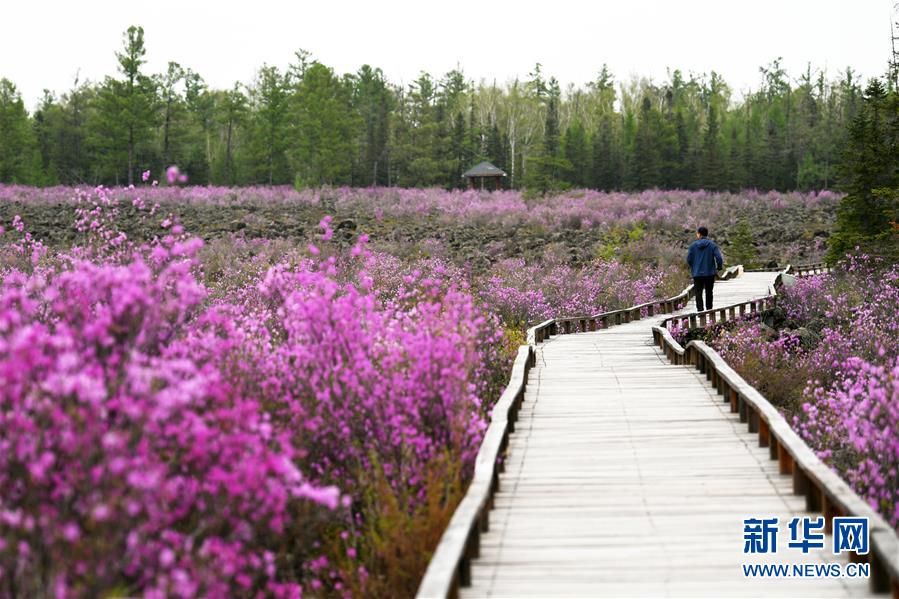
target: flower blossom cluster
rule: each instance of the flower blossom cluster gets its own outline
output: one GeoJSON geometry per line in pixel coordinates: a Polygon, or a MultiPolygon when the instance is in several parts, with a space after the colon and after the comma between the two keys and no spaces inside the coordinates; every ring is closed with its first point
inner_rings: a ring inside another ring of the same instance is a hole
{"type": "Polygon", "coordinates": [[[845,477],[850,486],[899,529],[899,318],[899,268],[865,255],[852,254],[830,273],[799,279],[794,286],[784,290],[769,318],[783,319],[778,331],[755,320],[721,328],[713,344],[723,357],[775,404],[782,408],[797,431],[824,461],[845,477]]]}
{"type": "MultiPolygon", "coordinates": [[[[80,197],[77,227],[83,245],[46,256],[25,268],[0,269],[0,595],[100,596],[108,593],[154,597],[263,595],[299,597],[305,588],[341,590],[340,573],[329,572],[321,543],[327,530],[358,527],[362,516],[353,507],[369,493],[374,472],[417,502],[426,495],[427,465],[448,454],[470,471],[488,417],[490,386],[509,365],[499,348],[502,332],[497,317],[486,312],[467,287],[438,272],[402,271],[375,281],[378,258],[366,249],[364,236],[346,255],[329,249],[330,224],[323,220],[319,255],[279,259],[216,291],[204,283],[203,244],[171,219],[152,243],[137,246],[114,227],[121,200],[101,188],[80,197]]],[[[7,235],[33,243],[19,219],[7,235]]],[[[155,208],[136,198],[127,209],[143,210],[149,219],[155,208]]]]}

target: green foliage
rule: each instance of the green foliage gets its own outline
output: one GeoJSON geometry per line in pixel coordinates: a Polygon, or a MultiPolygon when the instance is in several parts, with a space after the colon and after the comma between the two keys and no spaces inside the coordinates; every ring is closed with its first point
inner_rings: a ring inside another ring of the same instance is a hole
{"type": "Polygon", "coordinates": [[[352,98],[353,108],[361,119],[361,133],[357,143],[358,153],[355,162],[354,181],[370,183],[372,185],[388,185],[388,151],[390,116],[395,107],[395,98],[380,69],[373,69],[368,65],[363,65],[356,74],[353,81],[352,98]]]}
{"type": "Polygon", "coordinates": [[[447,129],[445,105],[440,102],[437,85],[430,75],[424,73],[410,85],[406,94],[401,95],[399,102],[399,115],[394,133],[395,145],[393,152],[395,161],[403,166],[397,169],[397,184],[404,186],[428,186],[439,185],[443,182],[445,166],[444,157],[447,129]]]}
{"type": "Polygon", "coordinates": [[[358,126],[358,117],[351,111],[352,95],[352,80],[337,78],[332,70],[318,62],[314,62],[304,70],[292,98],[292,119],[296,137],[293,146],[288,152],[290,165],[298,180],[307,186],[339,183],[349,178],[354,150],[351,141],[351,134],[358,126]]]}
{"type": "Polygon", "coordinates": [[[216,114],[215,124],[224,130],[224,149],[212,161],[212,174],[215,180],[224,182],[230,185],[237,183],[239,174],[235,162],[235,150],[240,131],[247,120],[249,112],[248,105],[248,99],[239,85],[235,84],[233,89],[216,94],[215,103],[219,108],[216,114]]]}
{"type": "Polygon", "coordinates": [[[149,158],[149,143],[157,123],[156,96],[157,89],[154,81],[143,73],[141,68],[145,63],[144,28],[132,26],[124,34],[124,51],[116,53],[121,80],[107,77],[99,89],[90,124],[89,143],[100,159],[101,177],[113,177],[117,183],[134,184],[138,161],[149,158]],[[124,181],[119,181],[123,174],[124,181]]]}
{"type": "Polygon", "coordinates": [[[256,82],[250,93],[250,104],[253,109],[251,114],[248,158],[256,178],[261,178],[269,184],[284,181],[290,175],[286,154],[289,144],[289,90],[291,79],[289,74],[282,74],[276,66],[264,66],[258,73],[256,82]]]}
{"type": "MultiPolygon", "coordinates": [[[[565,189],[571,186],[571,173],[575,170],[571,161],[562,154],[559,119],[560,88],[557,81],[552,77],[546,86],[540,78],[540,72],[538,63],[533,84],[536,94],[545,101],[545,121],[542,148],[534,155],[529,158],[529,169],[525,184],[544,193],[553,190],[565,189]]],[[[585,154],[587,141],[583,139],[581,155],[577,157],[582,168],[587,161],[585,154]]],[[[575,152],[580,151],[574,147],[575,152]]],[[[585,177],[585,172],[580,174],[585,177]]]]}
{"type": "Polygon", "coordinates": [[[566,130],[564,138],[564,157],[571,166],[569,181],[573,186],[582,188],[589,186],[589,179],[590,157],[586,133],[580,122],[575,119],[566,130]]]}
{"type": "Polygon", "coordinates": [[[381,465],[376,464],[371,472],[359,473],[361,479],[371,479],[367,486],[369,490],[360,503],[358,524],[350,534],[335,528],[323,548],[328,560],[347,589],[350,597],[381,597],[414,596],[430,560],[432,554],[464,493],[464,487],[459,467],[447,456],[434,460],[423,470],[425,495],[423,499],[412,496],[412,492],[398,492],[393,489],[381,465]]]}
{"type": "Polygon", "coordinates": [[[508,172],[504,187],[530,187],[538,193],[574,187],[593,187],[606,190],[665,189],[823,189],[832,185],[847,129],[862,99],[856,74],[849,68],[832,82],[809,67],[793,84],[778,59],[761,69],[763,86],[735,101],[728,86],[717,74],[685,76],[675,69],[662,84],[638,78],[618,82],[605,65],[590,84],[565,90],[537,64],[527,79],[503,85],[473,82],[457,67],[437,79],[425,71],[404,89],[387,81],[380,69],[365,64],[355,73],[341,75],[301,50],[286,71],[264,64],[253,82],[219,90],[209,89],[199,74],[172,61],[161,74],[146,74],[144,34],[140,27],[130,27],[125,33],[116,76],[94,84],[78,83],[58,96],[47,93],[32,116],[24,112],[7,88],[2,124],[10,131],[0,138],[0,156],[6,157],[0,180],[48,183],[128,184],[136,173],[150,168],[156,175],[176,162],[194,183],[238,185],[254,183],[461,187],[461,173],[480,160],[488,160],[508,172]]]}
{"type": "Polygon", "coordinates": [[[0,82],[0,182],[23,183],[36,183],[34,170],[35,142],[26,111],[20,95],[15,86],[8,79],[2,78],[0,82]]]}
{"type": "Polygon", "coordinates": [[[861,108],[851,125],[842,170],[846,194],[838,208],[836,230],[830,241],[829,260],[836,260],[857,246],[868,252],[891,255],[897,254],[897,238],[895,220],[899,205],[899,94],[894,90],[887,90],[881,81],[875,79],[867,86],[861,108]]]}
{"type": "MultiPolygon", "coordinates": [[[[615,225],[609,232],[604,243],[597,246],[594,250],[594,257],[605,260],[612,260],[621,257],[621,253],[622,249],[630,244],[638,244],[646,238],[646,226],[644,222],[639,222],[627,227],[623,227],[619,225],[615,225]]],[[[645,259],[644,255],[639,259],[645,259]]]]}
{"type": "Polygon", "coordinates": [[[754,244],[754,235],[749,225],[745,220],[741,220],[734,228],[730,235],[730,245],[727,251],[727,255],[728,262],[735,264],[741,264],[746,268],[753,268],[757,266],[756,262],[757,254],[754,244]]]}

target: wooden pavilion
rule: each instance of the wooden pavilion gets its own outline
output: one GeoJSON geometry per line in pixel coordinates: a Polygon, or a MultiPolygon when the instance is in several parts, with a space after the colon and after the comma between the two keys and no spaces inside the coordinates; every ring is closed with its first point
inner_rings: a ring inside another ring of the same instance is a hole
{"type": "Polygon", "coordinates": [[[483,161],[471,168],[462,175],[463,178],[468,179],[470,189],[476,189],[476,181],[480,180],[480,190],[485,190],[485,181],[492,178],[494,181],[495,190],[500,190],[502,178],[508,176],[505,172],[487,161],[483,161]]]}

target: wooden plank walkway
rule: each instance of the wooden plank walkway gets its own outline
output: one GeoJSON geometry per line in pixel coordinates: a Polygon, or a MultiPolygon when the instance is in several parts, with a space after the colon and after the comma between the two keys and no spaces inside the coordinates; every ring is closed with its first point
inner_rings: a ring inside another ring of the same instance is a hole
{"type": "MultiPolygon", "coordinates": [[[[671,365],[652,343],[651,327],[660,317],[644,319],[597,332],[558,336],[540,345],[516,428],[510,439],[509,454],[490,518],[490,530],[481,537],[481,554],[472,565],[472,586],[460,589],[460,597],[583,596],[796,596],[829,597],[868,596],[867,579],[822,579],[744,578],[741,563],[848,562],[830,553],[829,536],[824,549],[807,554],[787,547],[789,518],[804,514],[804,497],[793,496],[791,477],[778,475],[777,464],[722,402],[705,378],[692,368],[671,365]],[[756,556],[743,554],[743,518],[779,516],[778,554],[756,556]]],[[[717,307],[766,295],[775,273],[747,273],[736,279],[715,285],[717,307]]]]}

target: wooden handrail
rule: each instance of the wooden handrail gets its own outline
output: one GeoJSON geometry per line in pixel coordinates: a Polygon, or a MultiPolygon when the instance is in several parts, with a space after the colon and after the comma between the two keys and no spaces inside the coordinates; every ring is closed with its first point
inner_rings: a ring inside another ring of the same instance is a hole
{"type": "Polygon", "coordinates": [[[784,275],[793,275],[803,277],[830,272],[830,268],[823,263],[815,263],[795,266],[789,265],[778,271],[763,269],[750,272],[778,272],[772,287],[768,296],[691,314],[670,317],[662,321],[662,326],[670,330],[672,322],[680,328],[688,327],[691,329],[702,328],[708,325],[719,324],[739,318],[744,318],[747,314],[757,313],[775,306],[777,302],[778,290],[782,288],[782,280],[784,275]]]}
{"type": "Polygon", "coordinates": [[[695,340],[682,347],[665,327],[653,326],[653,334],[656,342],[672,363],[693,365],[710,380],[729,405],[732,413],[739,413],[740,421],[747,423],[749,432],[758,433],[759,447],[769,447],[770,459],[778,461],[780,473],[793,476],[793,494],[805,496],[807,510],[821,512],[825,519],[826,532],[832,532],[833,518],[841,516],[868,517],[871,549],[867,555],[851,554],[852,561],[867,561],[870,565],[870,585],[874,592],[892,592],[894,597],[899,597],[899,538],[892,526],[851,489],[848,484],[826,465],[790,426],[776,408],[727,364],[716,351],[701,341],[695,340]]]}
{"type": "Polygon", "coordinates": [[[479,555],[480,534],[488,530],[489,514],[494,494],[499,488],[499,474],[503,469],[502,455],[508,443],[509,434],[514,431],[514,424],[524,396],[529,370],[535,363],[535,351],[532,345],[521,345],[513,365],[509,383],[493,408],[490,422],[475,461],[474,474],[464,497],[456,509],[430,561],[417,593],[417,597],[456,597],[459,585],[466,586],[470,584],[470,570],[471,560],[479,555]]]}
{"type": "MultiPolygon", "coordinates": [[[[623,309],[587,316],[549,319],[528,329],[528,344],[519,348],[508,385],[493,409],[491,421],[476,458],[474,474],[464,497],[456,509],[431,559],[416,596],[420,598],[458,597],[458,587],[470,585],[471,561],[479,555],[480,534],[488,530],[493,497],[499,486],[499,475],[503,468],[502,458],[524,397],[529,370],[535,364],[537,344],[556,334],[595,330],[640,319],[644,309],[650,315],[668,313],[683,308],[695,293],[691,285],[676,296],[623,309]]],[[[684,351],[671,336],[668,329],[656,326],[652,331],[657,340],[668,339],[674,355],[684,356],[684,351]]],[[[719,278],[724,279],[734,278],[743,273],[742,264],[728,269],[719,278]]]]}
{"type": "MultiPolygon", "coordinates": [[[[790,274],[797,274],[801,276],[805,274],[822,274],[830,271],[832,269],[824,262],[818,262],[814,263],[808,263],[796,266],[792,268],[788,266],[786,271],[790,274]]],[[[746,272],[784,272],[784,267],[772,267],[770,268],[764,268],[746,269],[746,272]]]]}
{"type": "MultiPolygon", "coordinates": [[[[527,340],[529,344],[539,344],[554,335],[593,331],[641,319],[644,311],[649,316],[671,313],[684,308],[695,293],[692,283],[678,295],[665,299],[657,300],[617,310],[586,316],[582,316],[555,318],[544,321],[528,329],[527,334],[527,340]]],[[[736,265],[727,269],[718,278],[722,280],[727,280],[740,276],[743,272],[743,265],[736,265]]]]}
{"type": "MultiPolygon", "coordinates": [[[[623,309],[584,317],[550,319],[528,329],[528,345],[520,346],[508,385],[493,409],[489,425],[476,459],[474,474],[465,495],[455,511],[434,552],[416,595],[420,598],[432,598],[457,597],[459,586],[470,586],[471,560],[479,556],[480,534],[487,531],[493,496],[499,487],[499,474],[503,469],[502,457],[524,396],[529,369],[535,364],[537,344],[560,332],[571,333],[575,322],[582,330],[596,330],[598,325],[603,328],[640,318],[644,308],[652,316],[658,306],[666,314],[686,305],[694,290],[691,285],[676,296],[623,309]]],[[[743,273],[742,265],[728,268],[720,278],[727,280],[743,273]]]]}
{"type": "Polygon", "coordinates": [[[831,269],[823,262],[819,262],[817,263],[812,263],[800,265],[796,267],[790,273],[794,273],[799,276],[805,276],[815,274],[823,274],[829,272],[831,269]]]}
{"type": "Polygon", "coordinates": [[[690,329],[701,328],[713,324],[718,324],[746,316],[748,314],[756,313],[776,306],[777,292],[782,286],[782,278],[792,267],[788,265],[783,270],[779,271],[770,290],[770,295],[763,297],[728,305],[720,308],[714,308],[700,312],[683,315],[674,316],[664,319],[660,325],[670,330],[672,322],[680,328],[689,327],[690,329]]]}

